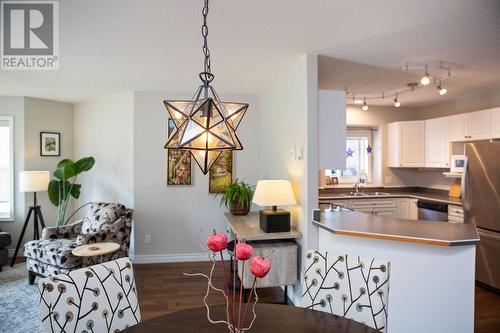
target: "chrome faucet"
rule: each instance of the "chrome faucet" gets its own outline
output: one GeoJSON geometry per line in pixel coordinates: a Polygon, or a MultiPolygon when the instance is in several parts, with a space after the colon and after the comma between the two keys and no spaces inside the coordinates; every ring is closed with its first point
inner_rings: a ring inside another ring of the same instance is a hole
{"type": "Polygon", "coordinates": [[[359,194],[363,193],[363,188],[364,188],[362,183],[359,182],[355,182],[357,183],[354,183],[353,187],[355,191],[355,195],[359,195],[359,194]]]}

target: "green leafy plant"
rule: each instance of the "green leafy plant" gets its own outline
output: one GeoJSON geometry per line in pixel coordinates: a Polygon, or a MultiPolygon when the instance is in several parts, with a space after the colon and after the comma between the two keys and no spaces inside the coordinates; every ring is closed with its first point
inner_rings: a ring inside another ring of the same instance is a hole
{"type": "Polygon", "coordinates": [[[54,206],[58,207],[58,214],[57,225],[63,225],[66,223],[65,216],[69,200],[72,197],[78,199],[81,192],[81,184],[76,183],[79,174],[90,170],[95,165],[95,159],[92,157],[86,157],[74,162],[69,159],[61,160],[57,165],[56,169],[53,173],[54,178],[49,182],[48,193],[49,199],[54,206]]]}
{"type": "Polygon", "coordinates": [[[220,205],[225,205],[233,214],[238,215],[246,215],[249,211],[254,191],[252,186],[242,181],[238,181],[236,178],[236,181],[228,185],[226,192],[221,195],[220,205]]]}

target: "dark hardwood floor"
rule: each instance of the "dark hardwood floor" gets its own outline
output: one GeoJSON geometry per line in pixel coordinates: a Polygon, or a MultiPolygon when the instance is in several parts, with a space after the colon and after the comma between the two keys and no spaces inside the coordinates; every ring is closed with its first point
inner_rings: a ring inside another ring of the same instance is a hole
{"type": "MultiPolygon", "coordinates": [[[[143,321],[166,313],[189,308],[203,306],[202,297],[206,290],[206,284],[204,279],[200,277],[185,277],[182,273],[188,273],[207,272],[211,264],[204,262],[189,263],[149,264],[134,264],[143,321]]],[[[476,286],[475,317],[475,333],[491,333],[500,332],[500,296],[481,287],[476,286]]],[[[280,288],[259,289],[259,302],[281,302],[284,294],[280,288]]],[[[223,276],[220,270],[216,270],[214,281],[221,287],[223,283],[223,276]]],[[[209,304],[222,303],[221,296],[209,298],[209,304]]]]}

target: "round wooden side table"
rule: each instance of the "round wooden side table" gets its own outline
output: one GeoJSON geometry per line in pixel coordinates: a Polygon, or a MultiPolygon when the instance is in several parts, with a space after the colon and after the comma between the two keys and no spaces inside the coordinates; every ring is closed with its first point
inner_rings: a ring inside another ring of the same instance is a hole
{"type": "Polygon", "coordinates": [[[109,262],[111,255],[119,249],[120,245],[116,243],[108,242],[104,242],[102,243],[95,243],[83,245],[77,247],[72,250],[72,255],[80,257],[85,257],[100,256],[101,259],[106,258],[109,262]],[[104,256],[108,256],[109,255],[107,258],[104,256]]]}

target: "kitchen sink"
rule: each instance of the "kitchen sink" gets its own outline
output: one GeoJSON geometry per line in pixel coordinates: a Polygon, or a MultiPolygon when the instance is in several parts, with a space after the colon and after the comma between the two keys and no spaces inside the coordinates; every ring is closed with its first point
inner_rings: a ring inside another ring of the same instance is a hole
{"type": "Polygon", "coordinates": [[[350,193],[345,193],[341,195],[348,196],[358,197],[375,196],[386,196],[390,195],[390,193],[382,192],[348,192],[350,193]]]}

